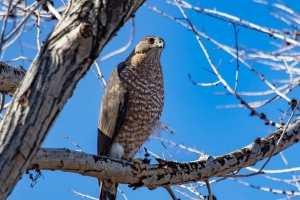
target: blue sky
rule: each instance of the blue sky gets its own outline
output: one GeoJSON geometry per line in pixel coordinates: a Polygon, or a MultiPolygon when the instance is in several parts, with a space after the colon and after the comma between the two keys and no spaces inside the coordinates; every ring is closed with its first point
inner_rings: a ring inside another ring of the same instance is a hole
{"type": "MultiPolygon", "coordinates": [[[[238,100],[229,95],[223,96],[214,95],[214,92],[225,91],[224,87],[220,85],[213,87],[201,87],[193,85],[188,79],[189,73],[195,81],[204,82],[215,82],[217,78],[202,68],[210,69],[209,65],[192,32],[172,21],[142,6],[135,15],[135,36],[133,44],[127,51],[112,58],[100,63],[104,75],[107,79],[115,66],[126,58],[141,38],[147,35],[156,35],[161,37],[165,40],[166,46],[162,54],[161,61],[163,68],[165,88],[165,106],[161,120],[169,125],[175,130],[176,134],[171,136],[167,133],[162,133],[162,137],[190,147],[194,147],[212,156],[222,155],[243,147],[250,143],[257,137],[264,137],[275,129],[266,125],[256,117],[249,117],[250,111],[243,108],[231,109],[218,109],[216,105],[239,104],[238,100]]],[[[104,91],[93,73],[90,69],[83,79],[79,82],[73,95],[67,103],[44,142],[42,147],[75,149],[77,148],[62,136],[70,136],[87,153],[96,154],[97,124],[101,98],[104,91]]],[[[25,199],[76,199],[70,189],[92,196],[97,197],[99,190],[97,179],[74,174],[55,171],[42,171],[44,179],[40,178],[34,187],[30,189],[30,180],[28,175],[24,175],[17,185],[8,199],[12,200],[25,199]]],[[[223,0],[204,0],[200,1],[188,1],[193,5],[223,11],[260,25],[280,29],[289,27],[269,15],[270,9],[266,6],[255,3],[251,1],[223,0]]],[[[286,196],[259,191],[239,184],[231,180],[226,180],[219,183],[211,185],[212,191],[218,199],[224,200],[231,199],[249,200],[258,199],[278,199],[286,196]]],[[[235,44],[233,25],[187,10],[188,15],[195,26],[213,38],[233,48],[235,44]]],[[[221,59],[220,72],[232,87],[234,85],[236,62],[230,62],[232,58],[207,41],[203,40],[213,60],[217,64],[221,59]]],[[[271,39],[268,35],[238,27],[239,31],[238,38],[239,43],[253,48],[257,48],[268,51],[274,50],[274,46],[268,44],[271,40],[279,43],[283,41],[271,39]]],[[[170,199],[169,194],[161,188],[151,191],[146,188],[141,188],[134,191],[125,185],[119,186],[125,193],[128,199],[170,199]]],[[[262,82],[241,64],[240,75],[240,91],[263,91],[268,89],[262,82]]],[[[100,54],[100,57],[125,45],[129,41],[131,25],[128,21],[100,54]]],[[[283,100],[279,100],[258,110],[277,122],[281,114],[278,109],[287,110],[289,105],[283,100]]],[[[252,184],[277,189],[297,190],[287,185],[268,180],[259,176],[241,179],[252,184]]],[[[168,4],[163,1],[149,0],[147,4],[178,18],[183,18],[177,7],[168,4]]],[[[253,67],[270,80],[277,79],[288,79],[288,74],[271,71],[269,67],[254,63],[253,67]]],[[[174,158],[179,161],[190,161],[198,159],[198,155],[167,145],[174,158]]],[[[299,145],[295,145],[284,152],[292,167],[300,166],[299,158],[299,145]]],[[[151,139],[143,145],[158,155],[164,154],[166,159],[170,159],[159,141],[151,139]]],[[[20,43],[36,46],[36,27],[22,36],[20,43]]],[[[8,49],[4,55],[3,60],[8,60],[21,55],[20,47],[18,43],[8,49]]],[[[266,169],[281,169],[286,167],[279,156],[275,156],[268,165],[266,169]]],[[[45,38],[51,30],[55,22],[47,22],[42,25],[42,37],[45,38]]],[[[26,57],[33,59],[38,50],[23,46],[23,52],[26,57]]],[[[290,0],[285,2],[299,12],[299,2],[290,0]]],[[[23,65],[27,70],[30,64],[26,61],[11,63],[15,65],[23,65]]],[[[298,98],[299,90],[295,90],[288,96],[292,98],[298,98]]],[[[291,179],[290,173],[276,176],[291,179]]],[[[202,188],[199,192],[207,196],[207,188],[202,188]]],[[[175,193],[182,199],[186,199],[181,194],[175,193]]],[[[263,98],[247,98],[252,101],[263,98]]],[[[118,194],[118,199],[123,199],[122,195],[118,194]]],[[[143,157],[143,152],[136,157],[143,157]]],[[[260,162],[256,167],[262,166],[260,162]]],[[[57,5],[61,2],[55,1],[57,5]]]]}

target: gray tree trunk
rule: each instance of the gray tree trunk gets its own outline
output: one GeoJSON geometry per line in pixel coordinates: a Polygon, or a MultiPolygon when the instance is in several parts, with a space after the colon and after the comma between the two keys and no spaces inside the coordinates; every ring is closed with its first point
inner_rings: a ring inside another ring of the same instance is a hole
{"type": "Polygon", "coordinates": [[[63,16],[45,42],[42,47],[25,76],[20,86],[15,93],[12,103],[6,112],[4,117],[0,124],[0,199],[6,199],[12,190],[41,145],[55,120],[61,111],[67,100],[72,94],[78,81],[82,78],[102,49],[115,34],[119,29],[135,12],[142,4],[145,0],[130,0],[126,1],[114,0],[107,1],[87,0],[70,0],[67,8],[63,16]]]}

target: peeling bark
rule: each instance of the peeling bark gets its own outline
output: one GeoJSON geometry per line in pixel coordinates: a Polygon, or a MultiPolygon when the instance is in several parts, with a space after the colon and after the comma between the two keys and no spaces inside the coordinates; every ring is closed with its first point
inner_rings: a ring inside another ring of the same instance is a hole
{"type": "MultiPolygon", "coordinates": [[[[256,138],[254,142],[239,150],[217,157],[206,156],[196,161],[179,163],[171,161],[163,161],[155,165],[144,164],[142,169],[139,165],[123,160],[118,160],[65,149],[40,149],[26,170],[36,169],[45,170],[58,170],[66,172],[71,172],[93,177],[103,180],[111,180],[119,183],[128,184],[135,188],[144,186],[153,189],[160,186],[176,185],[194,182],[214,177],[223,176],[231,172],[253,165],[259,161],[271,156],[276,144],[282,133],[282,128],[264,138],[256,138]]],[[[275,154],[291,146],[299,141],[300,137],[300,119],[290,124],[280,144],[277,148],[275,154]]]]}
{"type": "Polygon", "coordinates": [[[11,104],[0,123],[0,199],[6,199],[12,190],[41,145],[54,122],[68,99],[72,94],[77,83],[83,76],[89,68],[99,53],[120,28],[134,13],[145,0],[131,0],[125,1],[113,0],[109,1],[87,0],[70,0],[67,8],[62,18],[44,43],[25,76],[20,86],[16,91],[11,104]]]}

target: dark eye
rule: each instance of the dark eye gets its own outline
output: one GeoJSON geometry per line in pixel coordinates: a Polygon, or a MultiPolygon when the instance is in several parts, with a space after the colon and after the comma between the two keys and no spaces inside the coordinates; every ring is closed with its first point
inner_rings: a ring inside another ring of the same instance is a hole
{"type": "Polygon", "coordinates": [[[154,42],[154,38],[148,38],[147,41],[149,44],[153,44],[154,42]]]}

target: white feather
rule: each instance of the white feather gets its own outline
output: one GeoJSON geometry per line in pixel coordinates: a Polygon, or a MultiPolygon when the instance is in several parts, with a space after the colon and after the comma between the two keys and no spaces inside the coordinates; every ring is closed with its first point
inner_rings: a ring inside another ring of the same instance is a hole
{"type": "Polygon", "coordinates": [[[118,143],[113,143],[113,144],[110,151],[108,155],[108,157],[119,159],[124,158],[124,150],[122,146],[118,143]]]}

